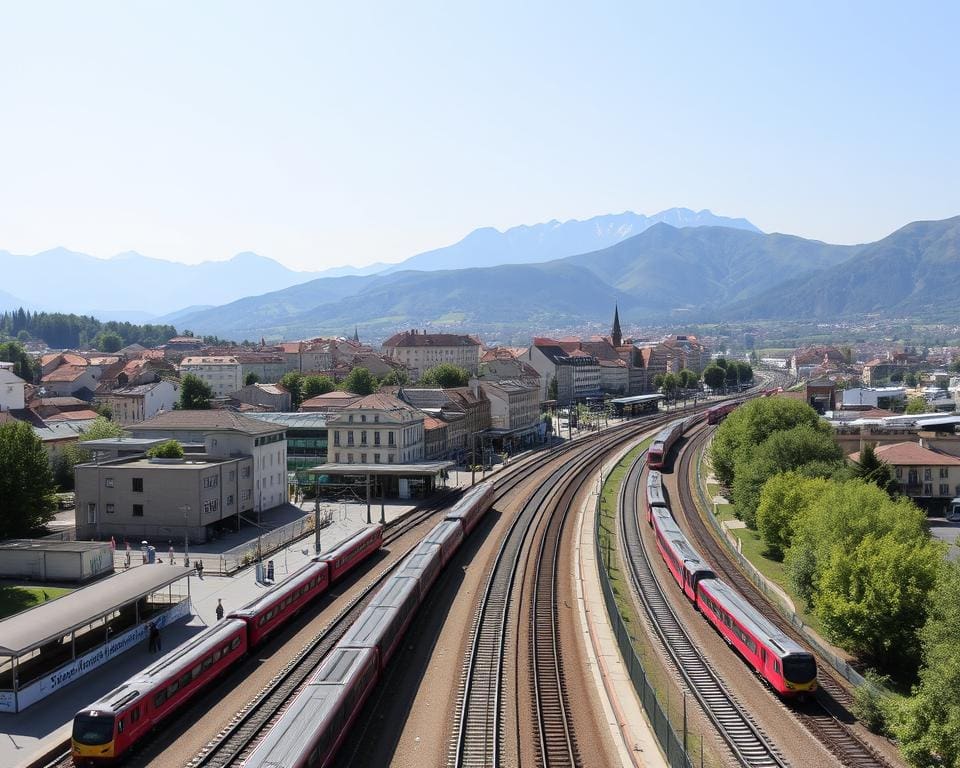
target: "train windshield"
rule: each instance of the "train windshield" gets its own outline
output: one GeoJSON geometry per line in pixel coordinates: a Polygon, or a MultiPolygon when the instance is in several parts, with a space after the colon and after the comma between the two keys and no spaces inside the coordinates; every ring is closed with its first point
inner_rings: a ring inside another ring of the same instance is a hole
{"type": "Polygon", "coordinates": [[[783,673],[786,680],[795,683],[808,683],[816,677],[816,662],[812,655],[806,654],[799,654],[784,657],[783,662],[783,673]]]}
{"type": "Polygon", "coordinates": [[[73,732],[73,739],[80,744],[89,745],[101,745],[109,742],[113,739],[114,720],[113,716],[99,716],[79,715],[74,719],[73,732]]]}

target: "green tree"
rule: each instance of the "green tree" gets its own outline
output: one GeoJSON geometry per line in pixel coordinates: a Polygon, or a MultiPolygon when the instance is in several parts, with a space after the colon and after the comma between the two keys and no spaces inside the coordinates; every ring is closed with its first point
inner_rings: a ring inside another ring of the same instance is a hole
{"type": "Polygon", "coordinates": [[[743,448],[738,456],[732,488],[737,516],[753,529],[757,527],[756,514],[764,484],[777,473],[797,469],[810,462],[839,463],[842,459],[842,451],[830,435],[806,425],[801,425],[791,429],[774,432],[759,446],[743,448]]]}
{"type": "Polygon", "coordinates": [[[20,421],[10,421],[0,425],[0,539],[30,536],[33,531],[52,519],[56,506],[54,491],[54,481],[42,443],[28,423],[20,421]]]}
{"type": "Polygon", "coordinates": [[[726,380],[726,373],[725,369],[713,363],[705,369],[703,373],[703,380],[706,385],[715,391],[723,388],[726,380]]]}
{"type": "Polygon", "coordinates": [[[725,370],[725,372],[728,367],[728,361],[723,357],[719,357],[714,360],[713,364],[725,370]]]}
{"type": "Polygon", "coordinates": [[[901,383],[904,379],[904,372],[901,370],[895,370],[890,376],[890,381],[894,383],[901,383]]]}
{"type": "Polygon", "coordinates": [[[893,468],[888,464],[877,457],[873,443],[867,443],[860,453],[859,460],[855,466],[853,474],[864,481],[875,485],[886,492],[892,499],[899,494],[899,484],[895,478],[893,468]]]}
{"type": "Polygon", "coordinates": [[[147,455],[152,458],[175,459],[179,459],[184,457],[184,451],[180,442],[174,439],[170,439],[151,448],[147,451],[147,455]]]}
{"type": "Polygon", "coordinates": [[[303,400],[303,384],[304,378],[302,374],[296,371],[291,371],[284,374],[278,383],[290,393],[292,407],[295,411],[299,407],[303,400]]]}
{"type": "Polygon", "coordinates": [[[688,369],[682,369],[678,374],[679,384],[682,389],[691,389],[695,387],[699,381],[699,375],[688,369]]]}
{"type": "Polygon", "coordinates": [[[99,334],[94,341],[94,346],[99,350],[103,352],[112,353],[119,351],[124,345],[122,337],[118,333],[111,331],[106,331],[99,334]]]}
{"type": "Polygon", "coordinates": [[[669,398],[674,397],[680,388],[680,380],[678,375],[668,371],[663,377],[661,385],[661,388],[664,394],[669,398]]]}
{"type": "Polygon", "coordinates": [[[205,410],[210,408],[210,401],[213,396],[212,388],[201,379],[193,374],[187,373],[181,380],[180,396],[178,402],[178,407],[183,410],[205,410]]]}
{"type": "Polygon", "coordinates": [[[737,372],[738,382],[743,384],[752,382],[754,376],[752,366],[746,362],[740,361],[736,361],[732,364],[736,364],[737,372]]]}
{"type": "Polygon", "coordinates": [[[302,400],[307,400],[313,397],[331,392],[336,389],[336,385],[331,377],[323,375],[309,375],[303,379],[301,390],[302,392],[302,400]]]}
{"type": "Polygon", "coordinates": [[[244,378],[244,386],[247,386],[258,383],[260,380],[259,376],[254,372],[250,370],[244,378]]]}
{"type": "Polygon", "coordinates": [[[396,367],[389,372],[380,380],[380,386],[405,386],[412,383],[408,371],[404,368],[396,367]]]}
{"type": "Polygon", "coordinates": [[[13,341],[0,343],[0,361],[14,363],[13,373],[29,383],[36,382],[39,372],[39,366],[20,343],[13,341]]]}
{"type": "Polygon", "coordinates": [[[910,414],[920,414],[928,412],[931,410],[930,405],[924,397],[921,396],[909,397],[905,410],[905,413],[910,414]]]}
{"type": "Polygon", "coordinates": [[[929,617],[921,633],[923,666],[920,671],[918,686],[914,690],[913,695],[897,713],[893,731],[901,743],[904,756],[914,767],[943,766],[955,768],[960,765],[960,654],[957,650],[957,639],[960,635],[960,566],[956,561],[949,561],[944,567],[930,598],[929,617]]]}
{"type": "Polygon", "coordinates": [[[829,481],[822,478],[807,478],[796,472],[787,472],[774,475],[763,486],[756,514],[757,529],[766,546],[768,555],[777,560],[781,560],[792,542],[794,523],[812,503],[817,496],[826,490],[829,481]]]}
{"type": "Polygon", "coordinates": [[[665,373],[658,373],[654,376],[652,384],[653,388],[660,391],[663,387],[666,375],[665,373]]]}
{"type": "Polygon", "coordinates": [[[912,372],[907,372],[904,378],[904,384],[909,387],[918,387],[918,377],[916,373],[912,372]]]}
{"type": "Polygon", "coordinates": [[[470,379],[470,373],[465,369],[450,363],[441,363],[426,370],[421,376],[418,382],[419,387],[432,388],[450,388],[466,386],[470,379]]]}
{"type": "Polygon", "coordinates": [[[548,388],[548,399],[555,401],[558,399],[558,384],[556,376],[552,376],[548,388]]]}
{"type": "Polygon", "coordinates": [[[371,394],[376,390],[377,384],[376,380],[367,368],[363,367],[354,367],[341,384],[341,389],[348,392],[363,396],[371,394]]]}
{"type": "Polygon", "coordinates": [[[825,434],[831,434],[830,427],[822,422],[817,414],[811,407],[800,401],[786,398],[756,398],[735,409],[720,425],[711,444],[710,457],[715,474],[722,484],[731,487],[734,477],[734,467],[738,451],[743,447],[757,446],[776,431],[787,430],[800,425],[807,425],[825,434]]]}

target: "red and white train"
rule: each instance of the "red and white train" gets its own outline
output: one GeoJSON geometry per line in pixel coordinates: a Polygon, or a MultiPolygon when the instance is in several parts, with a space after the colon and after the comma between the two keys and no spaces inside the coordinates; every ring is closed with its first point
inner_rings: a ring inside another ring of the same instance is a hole
{"type": "Polygon", "coordinates": [[[682,533],[667,505],[654,505],[648,512],[648,521],[653,528],[659,551],[672,576],[684,594],[724,638],[779,695],[786,698],[811,694],[817,689],[817,670],[815,657],[771,623],[731,587],[717,577],[682,533]]]}
{"type": "Polygon", "coordinates": [[[441,569],[456,552],[466,535],[474,529],[493,504],[493,487],[489,484],[479,484],[465,494],[445,517],[404,560],[321,664],[313,678],[242,764],[246,768],[305,768],[321,768],[330,764],[357,715],[398,647],[416,609],[423,601],[441,569]]]}
{"type": "Polygon", "coordinates": [[[658,433],[650,445],[647,452],[647,465],[652,469],[660,470],[664,468],[671,449],[676,442],[686,430],[688,419],[678,419],[670,424],[658,433]]]}
{"type": "Polygon", "coordinates": [[[382,547],[383,527],[378,525],[361,530],[329,552],[318,555],[303,567],[250,603],[231,613],[222,621],[199,634],[75,715],[72,736],[72,759],[77,766],[101,765],[118,761],[143,737],[200,692],[215,684],[216,678],[253,648],[259,645],[357,565],[382,547]]]}
{"type": "Polygon", "coordinates": [[[724,418],[741,404],[738,400],[732,402],[722,403],[711,407],[706,411],[708,424],[713,425],[719,424],[724,418]]]}

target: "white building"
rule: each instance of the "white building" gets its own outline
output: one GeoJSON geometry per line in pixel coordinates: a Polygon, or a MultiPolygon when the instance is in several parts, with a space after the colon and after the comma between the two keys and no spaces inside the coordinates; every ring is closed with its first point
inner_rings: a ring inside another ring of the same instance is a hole
{"type": "Polygon", "coordinates": [[[242,365],[235,356],[190,356],[183,358],[179,367],[181,378],[189,373],[199,378],[211,387],[215,397],[223,397],[237,391],[243,386],[242,365]]]}
{"type": "Polygon", "coordinates": [[[113,421],[124,426],[149,419],[162,411],[172,410],[179,397],[179,382],[164,379],[153,383],[125,387],[98,395],[96,401],[110,408],[113,421]]]}
{"type": "Polygon", "coordinates": [[[333,463],[386,464],[407,464],[424,460],[425,455],[424,414],[396,397],[380,392],[362,398],[344,409],[329,416],[327,420],[329,446],[327,459],[333,463]]]}
{"type": "Polygon", "coordinates": [[[395,334],[382,343],[383,354],[407,367],[414,379],[418,379],[427,369],[443,363],[449,363],[463,368],[473,374],[477,373],[481,355],[481,343],[469,335],[456,334],[428,333],[412,330],[395,334]]]}
{"type": "Polygon", "coordinates": [[[0,362],[0,412],[25,408],[25,381],[13,373],[13,363],[0,362]]]}

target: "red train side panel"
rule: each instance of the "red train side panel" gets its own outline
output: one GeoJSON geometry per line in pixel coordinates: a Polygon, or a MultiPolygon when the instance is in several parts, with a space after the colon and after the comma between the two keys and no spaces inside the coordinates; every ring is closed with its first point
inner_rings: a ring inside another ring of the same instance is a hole
{"type": "Polygon", "coordinates": [[[330,569],[330,583],[336,582],[352,569],[357,564],[381,548],[383,540],[383,526],[377,525],[363,529],[328,552],[319,554],[313,558],[314,561],[326,563],[330,569]]]}

